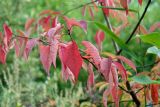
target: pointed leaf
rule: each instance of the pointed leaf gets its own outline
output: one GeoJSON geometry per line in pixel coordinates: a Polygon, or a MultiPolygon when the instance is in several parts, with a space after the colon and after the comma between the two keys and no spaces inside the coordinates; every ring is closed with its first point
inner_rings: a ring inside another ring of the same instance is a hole
{"type": "Polygon", "coordinates": [[[82,41],[82,44],[86,47],[86,51],[85,51],[88,56],[93,59],[93,61],[97,67],[98,67],[101,61],[101,58],[97,49],[94,45],[87,41],[82,41]]]}
{"type": "Polygon", "coordinates": [[[132,61],[123,56],[117,56],[118,59],[124,62],[134,70],[136,71],[136,67],[132,61]]]}
{"type": "Polygon", "coordinates": [[[138,0],[139,4],[142,5],[142,1],[144,0],[138,0]]]}
{"type": "Polygon", "coordinates": [[[59,42],[57,39],[55,39],[51,41],[50,48],[50,57],[52,60],[54,66],[56,69],[56,59],[58,50],[58,46],[59,42]]]}
{"type": "Polygon", "coordinates": [[[105,78],[107,82],[109,78],[109,74],[111,70],[112,61],[111,58],[103,58],[100,63],[100,71],[103,75],[105,78]]]}
{"type": "Polygon", "coordinates": [[[87,84],[88,89],[89,88],[94,85],[94,76],[93,67],[91,63],[89,63],[88,68],[88,72],[89,74],[87,84]]]}
{"type": "Polygon", "coordinates": [[[40,55],[40,59],[42,63],[44,68],[48,75],[49,75],[50,67],[52,62],[50,56],[50,47],[49,46],[41,45],[39,47],[40,55]]]}
{"type": "Polygon", "coordinates": [[[0,63],[5,64],[6,62],[6,52],[2,46],[1,44],[0,47],[0,63]]]}
{"type": "Polygon", "coordinates": [[[111,31],[104,25],[100,23],[96,22],[95,23],[96,25],[106,33],[106,35],[111,37],[121,48],[125,50],[129,50],[128,46],[119,38],[111,31]]]}
{"type": "Polygon", "coordinates": [[[32,39],[31,39],[27,41],[26,46],[24,52],[24,57],[27,59],[29,55],[29,54],[33,48],[34,47],[37,45],[38,41],[38,39],[36,38],[32,39]]]}
{"type": "Polygon", "coordinates": [[[160,41],[159,43],[160,39],[160,33],[158,32],[153,32],[155,33],[151,33],[146,35],[139,35],[137,36],[141,38],[143,42],[148,43],[149,43],[158,47],[159,49],[160,47],[160,41]]]}
{"type": "Polygon", "coordinates": [[[153,104],[158,104],[159,100],[158,102],[159,96],[159,92],[158,91],[159,85],[157,84],[151,84],[150,87],[152,100],[153,102],[153,104]]]}

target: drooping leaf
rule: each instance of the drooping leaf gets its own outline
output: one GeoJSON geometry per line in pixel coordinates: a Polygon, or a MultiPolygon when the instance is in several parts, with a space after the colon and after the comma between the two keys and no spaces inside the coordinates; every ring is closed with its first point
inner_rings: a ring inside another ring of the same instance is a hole
{"type": "Polygon", "coordinates": [[[6,54],[7,54],[3,47],[2,46],[1,44],[0,47],[0,63],[5,64],[6,62],[6,54]]]}
{"type": "Polygon", "coordinates": [[[110,93],[111,94],[113,87],[114,86],[112,73],[110,71],[109,76],[109,84],[108,88],[104,91],[103,96],[103,100],[102,98],[103,102],[104,107],[108,107],[107,104],[107,97],[110,93]]]}
{"type": "Polygon", "coordinates": [[[38,39],[36,38],[32,39],[31,39],[27,41],[26,46],[24,50],[24,57],[27,59],[29,55],[29,54],[33,48],[34,47],[37,45],[38,41],[38,39]]]}
{"type": "Polygon", "coordinates": [[[99,54],[98,50],[94,45],[87,41],[82,41],[82,43],[86,48],[85,53],[88,55],[86,56],[90,56],[88,57],[93,59],[93,61],[97,67],[98,67],[101,61],[101,58],[99,54]]]}
{"type": "Polygon", "coordinates": [[[111,67],[111,71],[113,79],[113,83],[114,83],[112,90],[112,97],[115,103],[115,107],[119,107],[119,103],[118,90],[118,74],[115,66],[112,65],[111,67]]]}
{"type": "Polygon", "coordinates": [[[138,35],[140,36],[137,36],[141,38],[143,42],[148,43],[149,43],[158,47],[159,49],[160,47],[160,41],[159,43],[160,39],[160,33],[156,32],[153,33],[152,33],[145,35],[138,35]]]}
{"type": "Polygon", "coordinates": [[[126,9],[126,14],[128,14],[128,0],[120,0],[120,2],[122,6],[122,7],[126,9]]]}
{"type": "Polygon", "coordinates": [[[121,48],[125,50],[129,50],[128,46],[119,38],[111,31],[104,25],[100,23],[96,22],[95,23],[96,25],[106,33],[106,35],[111,37],[121,48]]]}
{"type": "Polygon", "coordinates": [[[153,103],[154,104],[158,104],[159,100],[158,102],[159,96],[159,91],[158,93],[159,85],[157,84],[151,84],[150,87],[151,92],[151,96],[153,103]]]}
{"type": "Polygon", "coordinates": [[[25,24],[25,31],[28,31],[31,26],[35,21],[35,19],[31,18],[32,19],[28,19],[25,24]]]}
{"type": "Polygon", "coordinates": [[[138,0],[139,4],[142,5],[142,1],[144,0],[138,0]]]}
{"type": "Polygon", "coordinates": [[[88,68],[88,72],[89,74],[87,84],[88,89],[92,86],[94,85],[94,76],[93,67],[91,63],[89,63],[88,68]]]}
{"type": "Polygon", "coordinates": [[[39,47],[40,55],[40,59],[44,68],[48,75],[51,74],[49,73],[52,61],[51,62],[50,53],[50,46],[40,45],[39,47]]]}
{"type": "Polygon", "coordinates": [[[72,41],[68,46],[64,47],[61,48],[62,52],[61,50],[61,54],[60,52],[62,58],[61,59],[63,60],[61,60],[64,65],[69,68],[72,73],[73,73],[75,80],[76,81],[77,81],[80,70],[82,66],[82,61],[83,61],[79,52],[78,47],[75,41],[72,41]]]}
{"type": "Polygon", "coordinates": [[[136,71],[136,67],[132,61],[123,56],[117,56],[117,58],[125,63],[129,66],[134,70],[136,71]]]}
{"type": "Polygon", "coordinates": [[[146,85],[149,84],[160,84],[160,82],[158,81],[157,81],[150,79],[151,78],[145,75],[138,75],[131,78],[131,79],[136,82],[142,84],[146,85]]]}
{"type": "Polygon", "coordinates": [[[103,31],[99,30],[98,30],[94,38],[98,46],[99,50],[103,49],[102,48],[102,43],[105,37],[105,35],[103,31]]]}
{"type": "Polygon", "coordinates": [[[82,25],[81,26],[85,32],[86,34],[87,32],[87,22],[85,20],[82,20],[78,22],[82,25]]]}
{"type": "Polygon", "coordinates": [[[54,27],[49,29],[47,33],[47,35],[50,39],[54,39],[56,35],[60,32],[62,27],[60,23],[58,24],[54,27]]]}
{"type": "Polygon", "coordinates": [[[86,5],[82,7],[82,16],[85,16],[86,10],[86,5]]]}
{"type": "Polygon", "coordinates": [[[89,9],[90,16],[92,17],[92,20],[94,20],[94,14],[91,7],[87,8],[89,9]]]}
{"type": "Polygon", "coordinates": [[[123,79],[126,80],[127,80],[127,72],[125,68],[118,62],[113,62],[114,65],[115,63],[116,68],[117,68],[122,76],[123,79]]]}
{"type": "Polygon", "coordinates": [[[74,26],[82,27],[80,23],[77,21],[75,20],[77,19],[71,18],[71,19],[65,16],[64,17],[65,22],[66,20],[67,27],[70,31],[73,25],[74,26]]]}
{"type": "Polygon", "coordinates": [[[45,16],[47,17],[42,17],[39,21],[39,23],[42,27],[44,31],[48,31],[50,29],[51,25],[51,16],[45,16]]]}
{"type": "Polygon", "coordinates": [[[12,31],[10,27],[9,27],[5,24],[3,24],[4,34],[4,43],[7,49],[11,41],[12,35],[12,31]]]}
{"type": "Polygon", "coordinates": [[[159,58],[160,56],[160,48],[159,50],[156,46],[152,46],[154,47],[151,47],[147,49],[147,53],[149,53],[157,55],[159,58]]]}
{"type": "MultiPolygon", "coordinates": [[[[25,52],[26,45],[28,41],[28,37],[22,36],[23,37],[20,36],[16,38],[16,41],[14,41],[14,45],[15,51],[17,57],[20,57],[24,55],[24,50],[25,52]]],[[[26,55],[25,58],[27,58],[26,55]]]]}
{"type": "Polygon", "coordinates": [[[156,29],[160,28],[160,22],[157,22],[155,23],[151,26],[149,30],[150,32],[154,32],[156,29]]]}
{"type": "Polygon", "coordinates": [[[58,50],[58,46],[59,42],[57,39],[55,39],[51,41],[50,48],[50,57],[55,68],[56,68],[56,58],[58,50]]]}
{"type": "Polygon", "coordinates": [[[107,82],[109,78],[109,74],[111,70],[112,60],[111,58],[103,58],[100,63],[100,71],[103,75],[105,78],[107,82]]]}
{"type": "MultiPolygon", "coordinates": [[[[106,0],[98,0],[101,5],[104,6],[109,6],[106,4],[108,4],[106,0]]],[[[107,16],[109,15],[109,9],[105,8],[102,8],[104,14],[107,16]]]]}

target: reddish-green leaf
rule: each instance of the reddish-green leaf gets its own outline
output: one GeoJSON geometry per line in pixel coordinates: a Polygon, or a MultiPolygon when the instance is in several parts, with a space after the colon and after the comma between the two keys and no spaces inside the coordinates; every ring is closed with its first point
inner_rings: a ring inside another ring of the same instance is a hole
{"type": "Polygon", "coordinates": [[[102,43],[105,37],[105,33],[103,31],[99,30],[98,30],[94,38],[98,46],[99,50],[103,49],[102,48],[102,43]]]}
{"type": "Polygon", "coordinates": [[[31,18],[32,19],[28,19],[25,24],[25,31],[28,31],[31,26],[35,21],[35,19],[31,18]]]}
{"type": "Polygon", "coordinates": [[[120,0],[120,2],[122,6],[122,7],[126,9],[126,14],[128,14],[128,0],[120,0]]]}
{"type": "Polygon", "coordinates": [[[112,62],[114,63],[116,67],[119,71],[122,76],[123,79],[126,80],[127,80],[127,72],[124,67],[123,67],[121,63],[117,62],[112,62]]]}
{"type": "Polygon", "coordinates": [[[153,32],[157,29],[160,28],[160,22],[156,22],[158,23],[155,23],[151,26],[149,31],[152,32],[153,32]]]}
{"type": "Polygon", "coordinates": [[[87,41],[83,41],[82,43],[86,48],[85,53],[87,54],[88,58],[92,58],[93,60],[93,61],[97,67],[98,67],[101,61],[101,58],[99,54],[98,50],[94,45],[87,41]]]}
{"type": "Polygon", "coordinates": [[[132,69],[136,71],[136,67],[132,61],[123,56],[117,56],[118,59],[124,62],[132,68],[132,69]]]}

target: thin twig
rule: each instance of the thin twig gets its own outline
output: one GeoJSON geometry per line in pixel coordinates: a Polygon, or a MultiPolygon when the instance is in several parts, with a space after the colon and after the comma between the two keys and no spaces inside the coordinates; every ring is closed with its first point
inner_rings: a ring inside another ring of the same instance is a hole
{"type": "MultiPolygon", "coordinates": [[[[125,43],[128,44],[132,38],[135,33],[137,29],[144,17],[146,13],[151,2],[151,0],[148,0],[148,2],[141,17],[133,30],[129,37],[126,41],[125,43]]],[[[122,51],[122,49],[120,49],[117,53],[118,56],[122,51]]]]}
{"type": "Polygon", "coordinates": [[[80,8],[84,6],[86,6],[98,1],[99,0],[94,0],[96,1],[93,1],[80,5],[69,10],[63,13],[63,15],[65,15],[71,12],[72,11],[73,11],[80,8]]]}

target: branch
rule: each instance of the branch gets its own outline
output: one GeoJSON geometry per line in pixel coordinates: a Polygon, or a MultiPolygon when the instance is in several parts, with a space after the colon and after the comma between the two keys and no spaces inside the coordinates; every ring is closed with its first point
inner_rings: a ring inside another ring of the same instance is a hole
{"type": "Polygon", "coordinates": [[[94,0],[96,1],[93,1],[80,5],[69,10],[63,13],[63,15],[65,15],[71,12],[72,11],[73,11],[80,8],[84,6],[86,6],[98,1],[99,0],[94,0]]]}
{"type": "MultiPolygon", "coordinates": [[[[137,29],[144,17],[146,13],[151,2],[151,0],[149,0],[142,15],[135,27],[129,37],[126,41],[125,44],[128,44],[134,35],[137,29]]],[[[117,56],[118,55],[122,52],[122,49],[119,49],[121,50],[117,52],[117,56]]]]}

